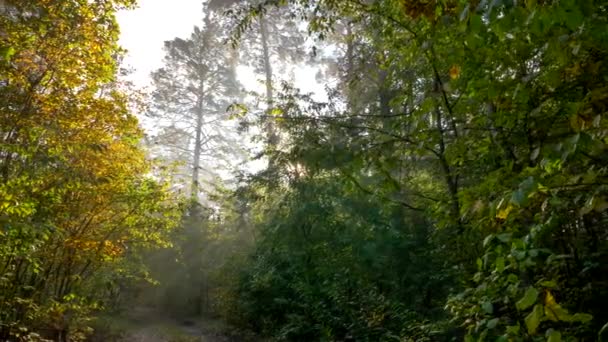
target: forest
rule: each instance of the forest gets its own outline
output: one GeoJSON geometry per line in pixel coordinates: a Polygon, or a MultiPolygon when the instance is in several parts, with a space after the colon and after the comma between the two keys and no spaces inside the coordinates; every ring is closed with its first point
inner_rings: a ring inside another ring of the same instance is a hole
{"type": "Polygon", "coordinates": [[[189,35],[164,42],[162,66],[151,73],[149,90],[130,82],[116,13],[136,9],[138,0],[0,0],[0,341],[468,341],[608,341],[608,229],[608,2],[601,0],[200,0],[203,10],[189,35]],[[133,325],[163,325],[163,336],[133,334],[133,325]],[[246,72],[255,88],[244,87],[246,72]]]}

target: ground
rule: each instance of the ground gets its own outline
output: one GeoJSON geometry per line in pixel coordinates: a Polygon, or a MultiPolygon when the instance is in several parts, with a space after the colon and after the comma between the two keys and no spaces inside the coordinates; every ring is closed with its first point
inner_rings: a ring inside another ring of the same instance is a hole
{"type": "Polygon", "coordinates": [[[261,341],[253,337],[245,338],[242,333],[237,333],[236,330],[227,325],[220,320],[211,318],[191,318],[178,320],[165,317],[158,313],[148,309],[138,308],[127,314],[101,317],[97,322],[97,327],[92,342],[210,342],[230,342],[261,341]]]}

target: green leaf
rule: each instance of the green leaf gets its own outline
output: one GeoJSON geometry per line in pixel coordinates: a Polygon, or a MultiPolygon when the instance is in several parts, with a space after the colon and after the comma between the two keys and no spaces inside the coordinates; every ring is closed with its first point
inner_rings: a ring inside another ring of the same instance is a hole
{"type": "Polygon", "coordinates": [[[470,23],[469,21],[470,29],[471,31],[475,33],[480,33],[483,27],[483,24],[481,16],[475,14],[470,17],[470,23]]]}
{"type": "Polygon", "coordinates": [[[495,236],[501,241],[501,242],[506,243],[510,242],[512,237],[512,233],[502,233],[495,236]]]}
{"type": "Polygon", "coordinates": [[[530,154],[530,160],[534,161],[538,158],[540,151],[540,147],[537,147],[533,149],[530,154]]]}
{"type": "Polygon", "coordinates": [[[528,195],[538,187],[538,183],[536,181],[533,177],[528,177],[521,183],[519,187],[523,191],[525,195],[528,195]]]}
{"type": "Polygon", "coordinates": [[[592,195],[591,197],[587,199],[584,206],[580,209],[580,213],[581,215],[585,215],[591,212],[593,209],[595,205],[595,196],[592,195]]]}
{"type": "Polygon", "coordinates": [[[518,325],[514,325],[512,326],[507,326],[506,331],[508,334],[513,335],[518,335],[520,330],[520,326],[518,325]]]}
{"type": "Polygon", "coordinates": [[[540,324],[543,317],[543,307],[541,304],[537,304],[536,306],[535,304],[533,311],[528,314],[525,318],[525,323],[529,334],[533,335],[534,334],[535,334],[540,324]]]}
{"type": "Polygon", "coordinates": [[[483,243],[483,247],[487,247],[488,244],[493,240],[494,236],[492,233],[491,235],[489,235],[484,239],[483,243]]]}
{"type": "Polygon", "coordinates": [[[540,285],[547,288],[556,289],[557,287],[557,283],[553,280],[546,280],[548,281],[544,281],[540,282],[540,285]]]}
{"type": "Polygon", "coordinates": [[[523,205],[525,200],[525,196],[524,192],[520,189],[517,190],[512,193],[511,202],[512,203],[518,206],[522,206],[523,205]]]}
{"type": "Polygon", "coordinates": [[[576,322],[587,323],[593,319],[593,317],[591,314],[581,313],[577,313],[573,315],[572,314],[571,321],[576,322]]]}
{"type": "Polygon", "coordinates": [[[470,4],[467,4],[464,8],[462,12],[461,12],[459,17],[460,21],[463,21],[468,17],[470,8],[470,4]]]}
{"type": "Polygon", "coordinates": [[[500,318],[496,318],[489,320],[487,324],[487,328],[489,329],[493,329],[494,328],[498,325],[499,319],[500,318]]]}
{"type": "Polygon", "coordinates": [[[504,271],[505,267],[505,261],[504,257],[501,256],[496,259],[496,270],[498,273],[502,273],[504,271]]]}
{"type": "Polygon", "coordinates": [[[284,114],[283,110],[279,108],[272,108],[269,113],[270,115],[275,116],[280,116],[284,114]]]}
{"type": "Polygon", "coordinates": [[[533,305],[536,301],[538,297],[539,293],[534,287],[528,287],[528,288],[524,294],[524,295],[516,304],[516,308],[519,310],[524,310],[528,308],[533,305]]]}
{"type": "Polygon", "coordinates": [[[10,62],[11,57],[15,54],[16,51],[15,50],[12,46],[7,46],[9,47],[0,47],[0,57],[5,60],[10,62]]]}
{"type": "Polygon", "coordinates": [[[487,302],[483,302],[481,305],[482,308],[486,313],[491,314],[493,313],[493,304],[491,302],[485,301],[487,302]]]}
{"type": "Polygon", "coordinates": [[[561,334],[560,332],[553,329],[548,329],[546,333],[547,341],[548,342],[561,342],[561,334]]]}

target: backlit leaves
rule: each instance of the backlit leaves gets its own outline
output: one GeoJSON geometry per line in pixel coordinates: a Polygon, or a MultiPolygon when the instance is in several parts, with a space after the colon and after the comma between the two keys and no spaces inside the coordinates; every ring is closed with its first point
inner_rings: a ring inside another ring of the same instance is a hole
{"type": "Polygon", "coordinates": [[[131,256],[145,248],[162,245],[169,230],[179,215],[174,196],[167,190],[167,186],[148,177],[151,167],[139,145],[142,133],[133,114],[129,112],[128,94],[124,93],[116,79],[117,58],[123,52],[117,47],[118,31],[114,16],[116,8],[133,5],[131,0],[98,2],[26,0],[7,2],[13,15],[0,15],[2,47],[0,59],[0,133],[0,219],[2,226],[0,237],[0,276],[11,280],[0,284],[0,321],[0,335],[12,338],[30,327],[49,324],[55,309],[71,309],[75,320],[81,320],[99,307],[98,301],[108,295],[101,279],[122,276],[128,249],[131,256]]]}
{"type": "Polygon", "coordinates": [[[516,304],[517,309],[520,310],[524,310],[536,303],[539,294],[537,290],[533,287],[529,287],[524,294],[524,295],[516,304]]]}

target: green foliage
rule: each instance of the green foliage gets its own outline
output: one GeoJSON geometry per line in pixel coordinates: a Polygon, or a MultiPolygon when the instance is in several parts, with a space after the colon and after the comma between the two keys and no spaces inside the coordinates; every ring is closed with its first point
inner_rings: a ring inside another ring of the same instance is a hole
{"type": "MultiPolygon", "coordinates": [[[[248,182],[248,201],[253,205],[259,237],[257,247],[239,281],[237,306],[255,328],[285,340],[336,340],[441,339],[436,334],[474,340],[593,340],[608,319],[600,303],[606,302],[607,212],[606,124],[608,79],[607,52],[608,9],[603,1],[449,1],[433,2],[383,1],[365,2],[294,0],[269,2],[265,5],[289,5],[292,11],[308,21],[310,32],[343,48],[344,54],[337,53],[337,84],[324,104],[286,85],[277,96],[274,119],[284,144],[268,147],[269,168],[248,182]],[[331,35],[334,29],[349,33],[345,40],[331,35]]],[[[237,37],[264,8],[254,6],[237,29],[237,37]]]]}
{"type": "Polygon", "coordinates": [[[397,206],[381,202],[375,203],[359,193],[348,190],[347,184],[336,182],[334,178],[323,177],[319,179],[308,179],[292,184],[292,189],[272,204],[275,209],[260,218],[261,236],[249,266],[241,276],[237,306],[245,321],[251,322],[252,328],[273,335],[282,340],[329,340],[349,338],[360,340],[387,340],[406,335],[403,322],[408,322],[407,333],[422,336],[432,330],[432,326],[426,324],[428,318],[442,318],[441,310],[432,310],[429,305],[440,303],[445,299],[446,289],[442,284],[446,276],[440,264],[433,264],[434,257],[427,248],[433,237],[428,234],[428,225],[421,216],[408,222],[397,206]],[[395,273],[396,268],[404,272],[395,273]]]}

